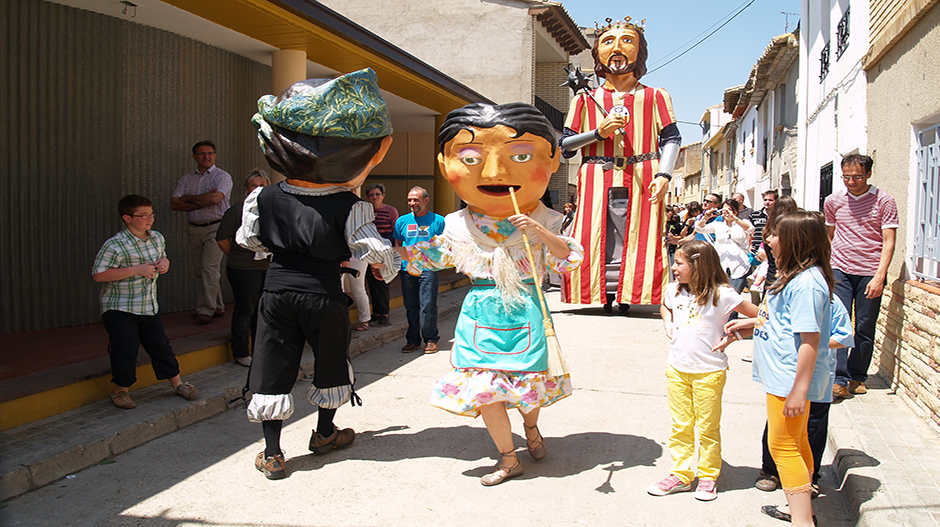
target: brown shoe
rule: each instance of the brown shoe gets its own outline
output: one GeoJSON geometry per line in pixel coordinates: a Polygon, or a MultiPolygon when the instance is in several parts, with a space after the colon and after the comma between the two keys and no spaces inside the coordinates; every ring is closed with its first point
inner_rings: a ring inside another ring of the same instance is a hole
{"type": "Polygon", "coordinates": [[[867,388],[864,383],[865,382],[852,380],[848,384],[848,392],[852,394],[867,394],[867,388]]]}
{"type": "Polygon", "coordinates": [[[213,315],[200,314],[195,317],[195,323],[198,325],[206,325],[212,322],[213,315]]]}
{"type": "Polygon", "coordinates": [[[524,425],[525,430],[534,430],[537,436],[537,439],[533,440],[526,438],[527,446],[528,451],[533,460],[538,461],[547,456],[547,450],[544,444],[544,439],[541,435],[537,427],[538,425],[531,427],[524,425]]]}
{"type": "Polygon", "coordinates": [[[225,311],[224,309],[220,309],[220,310],[215,311],[212,316],[214,318],[220,318],[224,316],[225,315],[225,311]]]}
{"type": "Polygon", "coordinates": [[[401,350],[404,353],[410,353],[416,351],[420,346],[420,344],[407,343],[407,344],[402,347],[401,350]]]}
{"type": "Polygon", "coordinates": [[[177,394],[188,400],[192,400],[196,397],[198,393],[198,389],[193,385],[187,382],[184,382],[177,386],[175,390],[177,394]]]}
{"type": "Polygon", "coordinates": [[[136,404],[130,397],[128,392],[115,392],[110,395],[111,402],[117,407],[123,409],[131,409],[136,408],[136,404]]]}
{"type": "Polygon", "coordinates": [[[779,477],[768,474],[763,471],[761,471],[755,483],[755,487],[759,490],[766,492],[771,492],[776,490],[780,485],[779,477]]]}
{"type": "Polygon", "coordinates": [[[266,478],[272,480],[287,478],[286,465],[283,455],[279,454],[272,457],[264,458],[264,452],[262,451],[255,457],[255,465],[256,469],[263,472],[266,478]]]}
{"type": "Polygon", "coordinates": [[[439,348],[438,349],[438,344],[435,342],[428,342],[424,350],[425,355],[426,354],[433,354],[438,352],[439,348]]]}
{"type": "Polygon", "coordinates": [[[324,455],[335,449],[343,449],[349,447],[355,439],[355,434],[354,430],[350,428],[344,429],[335,428],[333,433],[329,437],[325,437],[315,432],[312,435],[309,444],[309,450],[318,455],[324,455]]]}
{"type": "Polygon", "coordinates": [[[833,384],[833,399],[838,400],[852,398],[853,396],[846,387],[838,384],[833,384]]]}

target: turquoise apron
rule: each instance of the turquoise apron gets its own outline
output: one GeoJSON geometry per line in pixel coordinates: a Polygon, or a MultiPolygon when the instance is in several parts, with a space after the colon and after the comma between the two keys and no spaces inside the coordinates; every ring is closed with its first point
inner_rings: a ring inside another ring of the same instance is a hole
{"type": "Polygon", "coordinates": [[[452,363],[457,368],[473,368],[525,372],[539,372],[548,370],[547,347],[542,314],[532,281],[526,282],[522,304],[508,309],[504,307],[500,293],[492,281],[475,280],[472,288],[465,298],[455,329],[455,341],[452,353],[452,363]]]}

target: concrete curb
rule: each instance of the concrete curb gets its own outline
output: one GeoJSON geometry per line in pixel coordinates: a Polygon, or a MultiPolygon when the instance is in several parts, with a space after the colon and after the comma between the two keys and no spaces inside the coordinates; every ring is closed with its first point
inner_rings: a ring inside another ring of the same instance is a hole
{"type": "Polygon", "coordinates": [[[868,393],[833,405],[830,413],[829,440],[828,447],[833,454],[833,467],[848,509],[857,527],[893,525],[936,525],[937,501],[937,488],[934,474],[940,467],[940,440],[923,419],[919,418],[878,378],[868,377],[868,393]]]}
{"type": "MultiPolygon", "coordinates": [[[[203,386],[203,378],[207,385],[221,377],[225,387],[213,390],[218,394],[205,399],[202,398],[143,421],[134,420],[128,413],[116,432],[112,430],[104,435],[88,434],[66,447],[49,446],[33,460],[13,466],[7,461],[0,476],[0,500],[6,500],[39,488],[86,468],[90,467],[150,441],[222,413],[239,405],[228,403],[241,396],[245,369],[233,370],[230,364],[225,364],[188,376],[197,386],[203,386]]],[[[402,319],[385,326],[373,326],[376,330],[352,340],[349,351],[351,358],[404,337],[408,323],[402,319]]],[[[456,281],[448,291],[439,294],[439,320],[454,316],[459,312],[464,294],[460,289],[465,283],[456,281]]],[[[164,386],[157,385],[136,391],[135,398],[139,401],[149,395],[166,391],[164,386]]],[[[101,401],[69,412],[63,415],[94,411],[91,407],[101,406],[113,414],[110,401],[101,401]]],[[[300,378],[312,373],[313,360],[301,364],[300,378]]],[[[23,427],[42,428],[47,419],[23,427]]],[[[62,435],[69,435],[69,430],[62,430],[62,435]]]]}

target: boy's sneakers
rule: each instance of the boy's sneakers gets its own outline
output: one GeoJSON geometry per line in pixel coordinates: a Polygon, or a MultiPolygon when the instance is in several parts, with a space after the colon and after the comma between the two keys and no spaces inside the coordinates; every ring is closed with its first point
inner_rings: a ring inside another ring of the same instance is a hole
{"type": "Polygon", "coordinates": [[[717,499],[717,488],[715,480],[707,479],[699,479],[694,495],[695,499],[702,501],[711,501],[717,499]]]}
{"type": "Polygon", "coordinates": [[[652,485],[647,488],[647,492],[651,495],[656,496],[662,496],[691,490],[691,484],[683,483],[679,478],[671,474],[654,485],[652,485]]]}

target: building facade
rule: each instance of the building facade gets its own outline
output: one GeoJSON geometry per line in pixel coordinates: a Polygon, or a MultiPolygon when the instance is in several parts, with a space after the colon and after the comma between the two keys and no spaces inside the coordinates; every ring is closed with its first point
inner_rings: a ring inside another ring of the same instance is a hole
{"type": "Polygon", "coordinates": [[[917,412],[938,427],[940,423],[940,300],[940,195],[940,101],[936,94],[940,81],[940,63],[936,60],[940,42],[940,6],[936,0],[893,2],[885,0],[873,0],[871,4],[870,33],[863,67],[867,75],[868,148],[874,160],[872,183],[890,193],[897,201],[901,222],[878,325],[873,362],[882,378],[917,412]]]}
{"type": "Polygon", "coordinates": [[[793,184],[792,195],[801,206],[811,210],[821,210],[824,199],[835,190],[844,189],[841,178],[840,160],[845,155],[855,153],[868,154],[866,101],[867,95],[865,70],[861,67],[868,50],[868,1],[830,0],[802,0],[799,36],[799,101],[797,126],[799,177],[793,184]]]}

